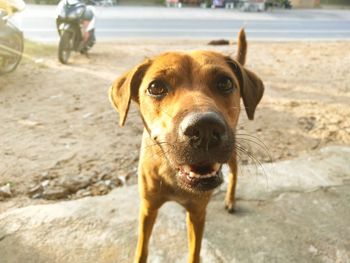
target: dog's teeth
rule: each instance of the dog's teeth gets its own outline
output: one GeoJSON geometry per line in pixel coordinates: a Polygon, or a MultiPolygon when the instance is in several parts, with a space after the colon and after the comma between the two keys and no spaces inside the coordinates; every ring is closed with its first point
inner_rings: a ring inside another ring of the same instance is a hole
{"type": "Polygon", "coordinates": [[[209,173],[211,174],[202,175],[201,178],[209,178],[215,175],[217,173],[209,173]]]}
{"type": "Polygon", "coordinates": [[[182,166],[184,171],[188,173],[192,172],[191,171],[191,167],[187,165],[184,165],[182,166]]]}
{"type": "Polygon", "coordinates": [[[217,175],[218,173],[219,170],[220,172],[221,164],[219,163],[215,163],[213,166],[213,171],[207,174],[202,175],[200,174],[194,173],[196,172],[191,171],[191,167],[188,165],[184,165],[180,167],[180,170],[186,175],[189,180],[200,179],[204,179],[213,177],[217,175]]]}
{"type": "Polygon", "coordinates": [[[220,163],[215,163],[213,167],[215,173],[220,169],[221,165],[220,163]]]}
{"type": "Polygon", "coordinates": [[[190,172],[189,176],[192,178],[198,178],[201,176],[193,172],[190,172]]]}

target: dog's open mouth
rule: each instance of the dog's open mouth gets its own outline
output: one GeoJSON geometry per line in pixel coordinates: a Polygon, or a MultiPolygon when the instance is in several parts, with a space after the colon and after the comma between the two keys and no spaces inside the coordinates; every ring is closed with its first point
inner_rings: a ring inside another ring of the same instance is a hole
{"type": "Polygon", "coordinates": [[[181,182],[187,187],[195,190],[204,191],[212,190],[213,189],[221,184],[223,180],[222,178],[222,174],[221,170],[222,164],[218,163],[211,164],[209,162],[208,164],[188,165],[181,165],[178,172],[181,182]]]}

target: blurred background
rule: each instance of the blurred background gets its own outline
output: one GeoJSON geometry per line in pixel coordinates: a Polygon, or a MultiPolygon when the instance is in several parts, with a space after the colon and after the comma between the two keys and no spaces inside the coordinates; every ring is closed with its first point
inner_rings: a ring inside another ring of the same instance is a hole
{"type": "MultiPolygon", "coordinates": [[[[121,38],[160,38],[164,37],[181,38],[226,38],[237,32],[240,27],[246,26],[250,39],[338,39],[349,38],[349,30],[348,9],[350,5],[349,1],[341,0],[245,0],[187,1],[167,0],[166,2],[155,0],[131,1],[98,0],[87,2],[96,7],[96,35],[101,40],[121,38]]],[[[39,1],[40,5],[29,4],[25,10],[17,15],[21,17],[22,28],[27,38],[43,41],[49,41],[58,40],[55,24],[55,5],[57,1],[39,1]]]]}

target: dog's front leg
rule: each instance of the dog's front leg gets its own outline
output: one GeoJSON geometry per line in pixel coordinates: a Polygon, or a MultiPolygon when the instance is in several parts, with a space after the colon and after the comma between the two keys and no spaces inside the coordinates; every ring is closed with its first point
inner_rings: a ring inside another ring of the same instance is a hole
{"type": "Polygon", "coordinates": [[[237,179],[237,159],[235,151],[228,163],[230,169],[228,185],[225,200],[225,206],[228,211],[228,212],[232,213],[234,212],[235,202],[235,195],[237,179]]]}
{"type": "Polygon", "coordinates": [[[141,203],[139,221],[139,232],[138,241],[135,258],[134,263],[145,263],[147,262],[148,250],[148,245],[149,241],[155,221],[158,213],[158,208],[160,207],[153,207],[148,204],[150,203],[145,200],[144,199],[141,203]]]}
{"type": "Polygon", "coordinates": [[[203,235],[204,228],[205,222],[205,217],[206,213],[205,211],[205,207],[201,209],[189,210],[187,213],[187,226],[189,245],[189,254],[188,263],[199,263],[200,261],[200,255],[201,243],[203,235]]]}

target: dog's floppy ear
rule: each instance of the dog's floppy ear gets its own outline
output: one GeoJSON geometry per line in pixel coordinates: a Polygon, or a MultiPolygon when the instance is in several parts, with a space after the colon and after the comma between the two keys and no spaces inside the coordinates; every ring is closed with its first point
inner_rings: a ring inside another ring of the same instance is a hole
{"type": "Polygon", "coordinates": [[[241,96],[243,100],[244,106],[249,120],[253,120],[254,116],[255,110],[263,95],[264,91],[264,87],[263,83],[259,77],[255,74],[249,70],[241,66],[240,68],[241,74],[241,81],[240,79],[241,86],[241,96]]]}
{"type": "Polygon", "coordinates": [[[230,58],[227,58],[227,63],[228,63],[238,79],[240,88],[240,94],[243,100],[243,103],[249,120],[253,120],[254,116],[255,110],[263,95],[264,91],[264,86],[262,81],[257,75],[230,58]]]}
{"type": "Polygon", "coordinates": [[[120,118],[119,122],[120,126],[123,126],[125,122],[130,105],[131,98],[136,102],[138,102],[138,91],[145,73],[151,63],[149,59],[143,63],[137,66],[131,70],[125,73],[114,81],[112,85],[109,90],[109,97],[110,101],[117,111],[119,112],[120,118]]]}
{"type": "Polygon", "coordinates": [[[237,51],[236,57],[236,61],[230,58],[227,59],[230,66],[233,71],[238,78],[240,86],[240,90],[246,112],[249,119],[253,121],[255,110],[263,95],[264,91],[264,87],[263,83],[259,77],[255,74],[243,66],[246,60],[247,44],[244,29],[241,29],[238,36],[237,51]]]}

